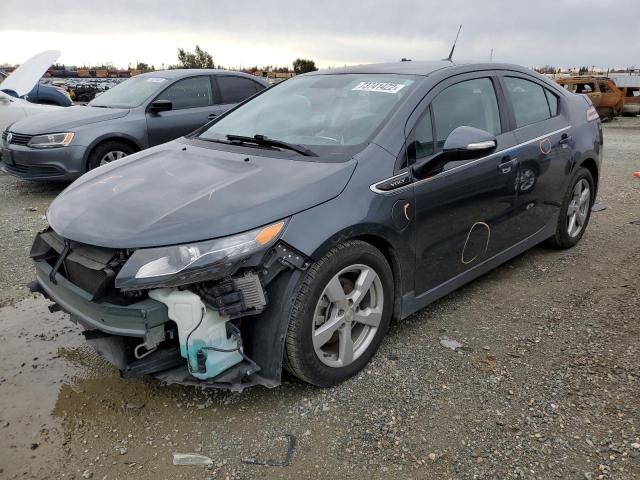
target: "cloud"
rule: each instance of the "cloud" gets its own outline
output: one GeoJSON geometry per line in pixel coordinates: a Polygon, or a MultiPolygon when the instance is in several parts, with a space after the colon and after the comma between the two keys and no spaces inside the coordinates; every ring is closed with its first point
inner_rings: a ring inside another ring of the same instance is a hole
{"type": "Polygon", "coordinates": [[[3,45],[0,61],[17,62],[53,43],[64,53],[60,61],[71,63],[110,61],[122,65],[139,60],[157,64],[176,62],[175,50],[179,46],[191,48],[197,43],[214,54],[214,58],[228,66],[289,63],[297,56],[311,57],[324,66],[397,60],[402,57],[418,59],[436,59],[446,56],[459,23],[464,25],[456,54],[458,58],[486,60],[493,47],[495,60],[531,65],[594,65],[613,66],[639,64],[640,38],[637,20],[640,16],[640,2],[633,0],[589,2],[572,0],[540,0],[536,2],[435,0],[304,1],[300,0],[188,1],[86,1],[70,6],[56,2],[34,0],[26,9],[23,1],[4,0],[0,20],[0,41],[3,45]]]}

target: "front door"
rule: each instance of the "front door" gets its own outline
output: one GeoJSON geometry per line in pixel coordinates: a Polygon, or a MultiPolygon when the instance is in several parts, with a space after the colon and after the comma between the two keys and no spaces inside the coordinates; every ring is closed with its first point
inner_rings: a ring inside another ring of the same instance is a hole
{"type": "Polygon", "coordinates": [[[217,101],[218,97],[213,90],[211,77],[207,75],[200,75],[176,81],[162,92],[155,100],[165,100],[172,101],[172,110],[155,113],[147,112],[147,122],[149,146],[152,146],[167,142],[185,135],[199,128],[224,111],[217,101]]]}
{"type": "Polygon", "coordinates": [[[409,151],[419,162],[420,156],[429,156],[441,150],[448,135],[458,126],[468,126],[481,129],[496,135],[497,149],[479,154],[477,158],[454,160],[445,165],[442,171],[426,178],[415,178],[416,228],[416,272],[415,289],[418,296],[425,294],[507,248],[515,241],[510,231],[515,205],[515,186],[517,178],[517,160],[508,149],[516,144],[513,135],[508,132],[503,102],[498,102],[498,79],[486,74],[480,78],[451,79],[440,86],[429,107],[420,118],[408,138],[409,151]]]}

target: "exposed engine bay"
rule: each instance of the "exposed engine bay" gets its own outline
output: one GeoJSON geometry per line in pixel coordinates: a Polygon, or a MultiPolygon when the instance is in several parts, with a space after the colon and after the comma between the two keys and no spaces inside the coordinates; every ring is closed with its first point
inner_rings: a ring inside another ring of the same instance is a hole
{"type": "Polygon", "coordinates": [[[237,390],[256,384],[275,386],[280,382],[271,375],[262,376],[263,365],[253,359],[258,339],[253,323],[262,321],[260,316],[268,306],[268,286],[284,270],[306,270],[310,260],[280,240],[263,251],[248,255],[240,261],[222,263],[211,273],[201,271],[196,274],[199,281],[177,285],[158,285],[147,288],[118,288],[116,279],[133,252],[87,245],[63,239],[50,228],[36,236],[30,255],[36,264],[37,279],[29,285],[32,291],[41,293],[53,301],[50,310],[62,310],[70,314],[71,320],[83,327],[86,340],[104,357],[119,368],[123,377],[131,378],[151,375],[165,382],[225,388],[237,390]],[[244,336],[252,339],[248,348],[244,341],[244,336]]]}

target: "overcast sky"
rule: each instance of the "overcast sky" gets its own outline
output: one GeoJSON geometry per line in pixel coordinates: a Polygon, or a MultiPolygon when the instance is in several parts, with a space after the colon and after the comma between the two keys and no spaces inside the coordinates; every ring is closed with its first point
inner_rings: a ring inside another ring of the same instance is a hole
{"type": "Polygon", "coordinates": [[[391,61],[404,57],[420,60],[440,59],[447,55],[459,24],[464,24],[454,58],[469,60],[488,60],[493,47],[495,60],[534,66],[549,64],[560,66],[595,65],[609,67],[640,65],[640,0],[538,0],[534,1],[506,0],[359,0],[236,0],[230,1],[206,0],[113,0],[62,2],[47,0],[1,0],[0,5],[0,63],[19,63],[41,50],[57,49],[63,52],[59,62],[70,64],[93,64],[111,62],[123,68],[140,60],[156,66],[175,64],[177,47],[192,49],[198,44],[213,55],[215,62],[228,67],[290,64],[297,57],[312,58],[321,67],[391,61]]]}

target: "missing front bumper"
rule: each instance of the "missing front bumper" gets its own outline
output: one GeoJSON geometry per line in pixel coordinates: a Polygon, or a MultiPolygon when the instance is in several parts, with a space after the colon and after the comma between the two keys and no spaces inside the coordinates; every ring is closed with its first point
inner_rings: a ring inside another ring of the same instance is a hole
{"type": "Polygon", "coordinates": [[[120,369],[122,377],[129,378],[152,376],[165,383],[197,386],[203,388],[215,388],[241,391],[249,386],[258,385],[275,388],[280,381],[263,377],[257,374],[255,366],[243,361],[212,379],[200,380],[190,375],[185,361],[180,355],[179,348],[160,349],[141,359],[132,359],[126,339],[138,338],[142,341],[152,343],[157,340],[159,329],[164,336],[165,325],[170,321],[166,305],[150,298],[125,306],[97,302],[92,300],[92,296],[75,285],[59,274],[54,276],[55,284],[50,277],[52,267],[44,260],[35,260],[36,279],[40,292],[54,302],[64,311],[70,315],[71,320],[85,328],[83,333],[88,343],[106,359],[120,369]]]}

